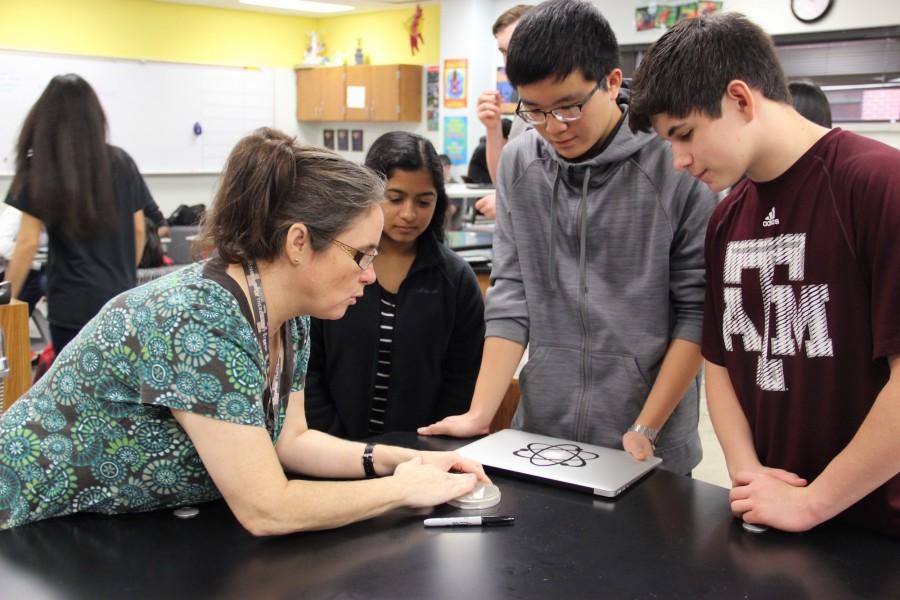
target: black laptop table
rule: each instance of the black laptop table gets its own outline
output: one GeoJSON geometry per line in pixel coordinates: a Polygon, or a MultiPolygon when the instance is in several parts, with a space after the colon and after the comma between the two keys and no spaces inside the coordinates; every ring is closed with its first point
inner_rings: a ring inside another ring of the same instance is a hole
{"type": "MultiPolygon", "coordinates": [[[[728,511],[727,490],[658,470],[614,500],[500,475],[492,476],[504,495],[499,507],[465,514],[510,514],[518,519],[513,527],[423,528],[425,515],[403,510],[337,530],[255,539],[243,530],[222,501],[201,505],[197,518],[177,519],[170,510],[112,517],[85,515],[58,518],[0,533],[0,598],[480,598],[896,598],[900,587],[900,542],[829,524],[806,534],[746,533],[728,511]]],[[[413,434],[389,434],[377,440],[406,446],[440,449],[456,447],[466,441],[418,437],[413,434]]],[[[458,515],[463,512],[445,505],[428,516],[458,515]]]]}

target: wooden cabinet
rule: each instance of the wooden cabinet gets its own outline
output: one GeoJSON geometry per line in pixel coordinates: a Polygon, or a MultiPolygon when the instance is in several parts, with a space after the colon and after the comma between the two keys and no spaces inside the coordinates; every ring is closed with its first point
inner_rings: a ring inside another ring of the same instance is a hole
{"type": "Polygon", "coordinates": [[[296,69],[297,119],[301,121],[337,121],[344,120],[345,101],[344,96],[344,75],[343,68],[328,69],[324,68],[296,69]]]}
{"type": "Polygon", "coordinates": [[[321,70],[317,69],[296,69],[296,78],[297,118],[300,121],[312,121],[319,120],[320,116],[319,114],[321,99],[321,70]]]}
{"type": "Polygon", "coordinates": [[[323,68],[321,71],[322,80],[321,91],[321,108],[319,121],[336,121],[345,120],[345,74],[343,68],[323,68]]]}
{"type": "Polygon", "coordinates": [[[372,81],[371,77],[372,67],[368,65],[345,66],[345,96],[346,106],[345,121],[366,121],[371,120],[372,81]],[[364,101],[361,107],[354,103],[354,96],[361,97],[364,101]],[[362,93],[353,94],[354,90],[359,92],[361,87],[362,93]]]}
{"type": "Polygon", "coordinates": [[[352,66],[297,69],[297,117],[299,121],[420,121],[422,98],[422,67],[418,65],[356,65],[352,66]]]}
{"type": "Polygon", "coordinates": [[[0,305],[0,328],[2,328],[5,340],[5,347],[0,352],[4,352],[7,360],[8,373],[4,383],[1,413],[15,402],[31,385],[32,374],[30,358],[31,353],[28,320],[28,305],[17,300],[12,300],[8,305],[0,305]]]}
{"type": "Polygon", "coordinates": [[[417,65],[380,65],[371,67],[371,80],[370,121],[421,121],[422,89],[422,67],[417,65]]]}

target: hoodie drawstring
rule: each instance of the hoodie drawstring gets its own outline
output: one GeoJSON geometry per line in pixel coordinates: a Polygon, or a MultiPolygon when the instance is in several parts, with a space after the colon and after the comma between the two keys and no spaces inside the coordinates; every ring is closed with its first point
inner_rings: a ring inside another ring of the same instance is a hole
{"type": "Polygon", "coordinates": [[[586,166],[582,187],[582,192],[579,210],[580,247],[579,250],[579,270],[582,288],[585,294],[588,290],[586,270],[586,239],[587,221],[586,217],[587,207],[587,194],[590,181],[590,175],[591,171],[590,166],[586,166]]]}
{"type": "Polygon", "coordinates": [[[550,206],[550,221],[549,244],[549,270],[550,288],[553,292],[557,289],[557,284],[555,252],[555,206],[561,177],[562,165],[557,162],[557,170],[552,192],[550,206]]]}

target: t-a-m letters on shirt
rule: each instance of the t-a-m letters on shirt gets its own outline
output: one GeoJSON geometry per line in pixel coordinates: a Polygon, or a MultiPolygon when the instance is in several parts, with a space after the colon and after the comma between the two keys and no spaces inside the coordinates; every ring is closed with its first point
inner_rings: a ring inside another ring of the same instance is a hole
{"type": "MultiPolygon", "coordinates": [[[[809,358],[834,357],[834,345],[829,332],[828,314],[826,308],[830,296],[828,283],[809,282],[806,278],[805,260],[808,233],[779,234],[773,237],[728,242],[725,254],[723,276],[724,313],[722,323],[722,334],[726,351],[734,351],[734,335],[743,345],[744,350],[759,353],[756,369],[756,382],[760,389],[768,391],[786,391],[783,358],[801,353],[809,358]],[[762,314],[762,329],[754,324],[745,308],[741,283],[746,270],[758,278],[760,306],[753,307],[752,312],[762,314]],[[797,285],[777,284],[773,275],[779,265],[785,268],[789,281],[797,285]]],[[[778,220],[773,206],[762,226],[777,224],[778,220]]]]}
{"type": "Polygon", "coordinates": [[[742,181],[714,212],[707,235],[707,292],[703,352],[707,359],[727,367],[742,403],[769,393],[789,393],[785,401],[807,403],[809,394],[838,403],[859,401],[870,406],[889,375],[886,357],[900,353],[900,319],[896,318],[900,287],[900,246],[896,242],[896,228],[900,226],[900,151],[840,130],[832,130],[780,177],[765,183],[742,181]],[[829,398],[840,390],[846,398],[829,398]],[[825,387],[832,379],[838,388],[825,387]]]}

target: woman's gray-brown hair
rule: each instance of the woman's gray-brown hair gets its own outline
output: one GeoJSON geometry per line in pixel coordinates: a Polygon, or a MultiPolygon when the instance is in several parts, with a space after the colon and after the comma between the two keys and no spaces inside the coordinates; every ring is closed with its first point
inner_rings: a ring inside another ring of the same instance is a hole
{"type": "Polygon", "coordinates": [[[262,128],[242,139],[231,152],[215,199],[203,222],[199,243],[201,247],[214,248],[227,263],[238,263],[248,259],[271,261],[281,255],[289,228],[297,222],[307,226],[313,251],[319,251],[369,209],[379,205],[383,198],[383,180],[368,168],[355,164],[326,149],[298,144],[294,138],[274,129],[262,128]]]}

